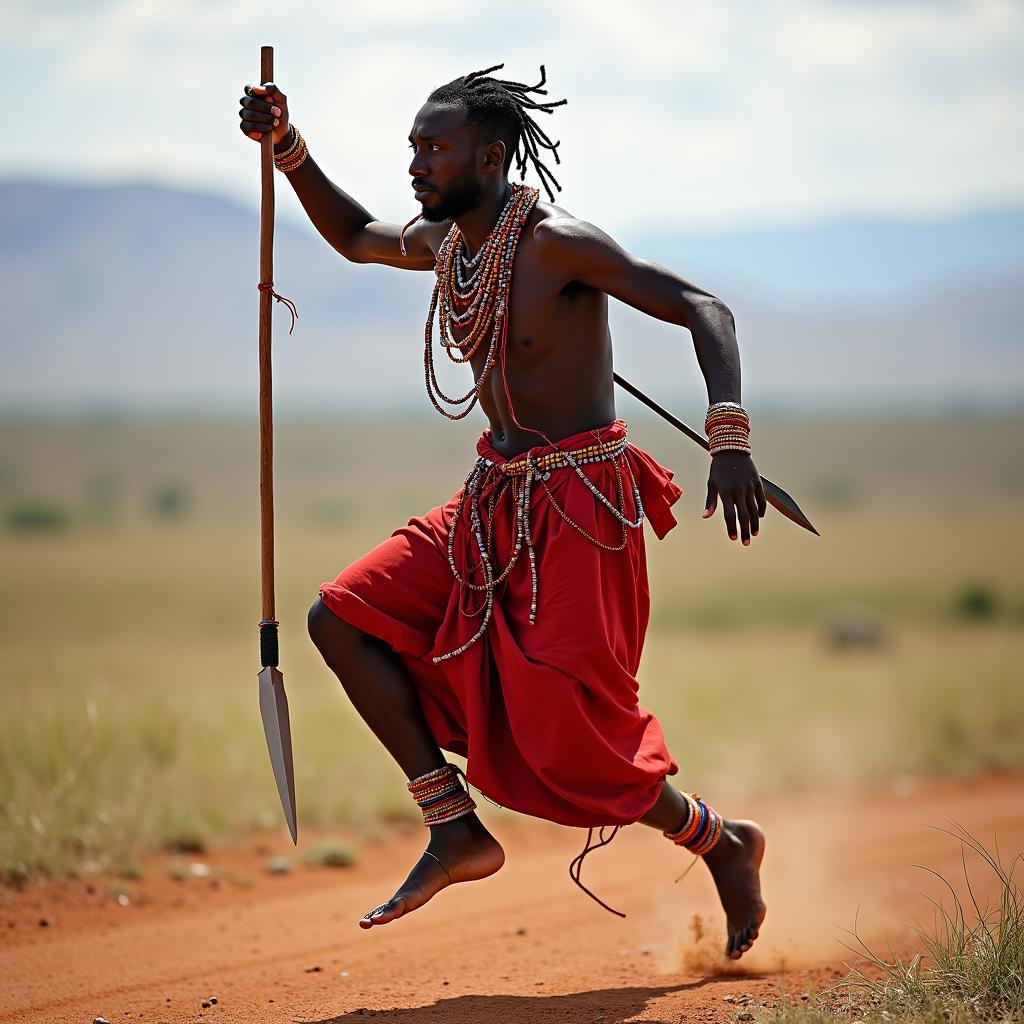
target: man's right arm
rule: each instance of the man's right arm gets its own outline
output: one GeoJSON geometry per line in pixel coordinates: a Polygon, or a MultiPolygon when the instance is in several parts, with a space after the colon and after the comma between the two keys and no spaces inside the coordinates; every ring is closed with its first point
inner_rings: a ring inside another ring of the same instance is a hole
{"type": "MultiPolygon", "coordinates": [[[[405,231],[406,256],[402,256],[399,242],[400,226],[378,220],[358,202],[330,181],[309,154],[297,169],[285,175],[314,226],[324,239],[343,256],[355,263],[377,263],[408,270],[434,270],[435,256],[427,240],[433,226],[418,221],[405,231]]],[[[240,101],[240,126],[244,134],[259,141],[264,131],[270,130],[275,141],[275,153],[287,150],[290,138],[286,96],[271,82],[265,86],[249,85],[240,101]]]]}

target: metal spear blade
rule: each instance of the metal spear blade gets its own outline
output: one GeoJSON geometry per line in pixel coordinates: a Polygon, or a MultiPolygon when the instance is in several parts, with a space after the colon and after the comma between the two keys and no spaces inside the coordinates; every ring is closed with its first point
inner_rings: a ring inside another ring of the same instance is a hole
{"type": "Polygon", "coordinates": [[[804,514],[794,499],[783,489],[765,477],[760,477],[764,490],[766,500],[787,518],[816,535],[821,536],[804,514]]]}
{"type": "Polygon", "coordinates": [[[287,701],[282,674],[277,667],[267,666],[259,672],[259,700],[262,720],[273,770],[284,812],[293,842],[297,845],[297,825],[291,736],[287,701]]]}

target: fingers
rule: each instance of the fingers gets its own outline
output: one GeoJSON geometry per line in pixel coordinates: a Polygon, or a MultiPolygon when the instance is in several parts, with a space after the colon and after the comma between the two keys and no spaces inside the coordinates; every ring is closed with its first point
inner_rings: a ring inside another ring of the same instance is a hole
{"type": "MultiPolygon", "coordinates": [[[[245,122],[254,126],[255,130],[264,130],[279,123],[278,115],[272,112],[263,112],[243,107],[239,112],[240,118],[245,122]]],[[[273,107],[271,111],[278,111],[280,108],[273,107]]]]}
{"type": "Polygon", "coordinates": [[[717,505],[717,491],[713,482],[709,481],[707,495],[705,511],[702,514],[702,518],[707,519],[713,514],[717,505]]]}
{"type": "Polygon", "coordinates": [[[743,545],[748,546],[750,542],[751,527],[750,512],[747,502],[747,495],[745,491],[737,499],[735,505],[740,524],[740,538],[743,545]]]}
{"type": "Polygon", "coordinates": [[[243,90],[244,94],[239,101],[240,130],[249,137],[259,141],[264,133],[279,126],[286,110],[286,98],[272,82],[261,86],[250,84],[246,85],[243,90]]]}
{"type": "Polygon", "coordinates": [[[737,530],[736,521],[739,520],[739,538],[744,546],[749,546],[752,536],[756,537],[759,532],[759,522],[758,505],[752,488],[747,488],[736,497],[728,496],[723,498],[723,510],[729,535],[731,540],[737,540],[737,530]]]}
{"type": "Polygon", "coordinates": [[[746,503],[748,511],[751,537],[757,537],[759,530],[759,509],[754,489],[751,488],[746,491],[746,503]]]}
{"type": "Polygon", "coordinates": [[[729,497],[723,497],[723,512],[730,540],[737,540],[736,512],[736,506],[733,500],[729,497]]]}
{"type": "Polygon", "coordinates": [[[240,111],[240,130],[250,138],[261,141],[264,133],[268,131],[273,131],[280,123],[278,118],[272,116],[270,121],[254,120],[258,115],[244,111],[240,111]]]}
{"type": "Polygon", "coordinates": [[[702,514],[702,519],[708,519],[713,515],[721,496],[723,514],[730,539],[735,540],[739,538],[745,546],[749,546],[751,538],[759,535],[760,520],[765,514],[767,505],[762,484],[759,478],[756,485],[750,485],[734,495],[729,493],[721,494],[713,481],[709,480],[705,508],[702,514]]]}
{"type": "Polygon", "coordinates": [[[272,125],[263,125],[250,121],[242,121],[239,125],[243,132],[251,138],[255,138],[257,142],[263,138],[263,132],[272,130],[272,125]]]}
{"type": "Polygon", "coordinates": [[[240,116],[248,117],[253,120],[261,120],[268,121],[281,115],[282,110],[280,106],[257,99],[244,96],[239,100],[240,106],[240,116]]]}
{"type": "Polygon", "coordinates": [[[270,82],[261,85],[250,84],[245,86],[244,91],[247,96],[256,97],[261,97],[274,103],[281,104],[286,103],[286,97],[284,93],[280,91],[274,83],[270,82]]]}

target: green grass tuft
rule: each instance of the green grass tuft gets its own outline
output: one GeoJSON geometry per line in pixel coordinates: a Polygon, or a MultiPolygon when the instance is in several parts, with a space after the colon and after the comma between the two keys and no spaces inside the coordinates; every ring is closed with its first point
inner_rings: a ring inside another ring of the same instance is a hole
{"type": "Polygon", "coordinates": [[[174,880],[178,882],[186,882],[190,876],[190,871],[188,865],[181,861],[175,861],[167,864],[167,874],[174,880]]]}
{"type": "Polygon", "coordinates": [[[1024,857],[1019,851],[1007,866],[960,825],[948,833],[960,842],[966,893],[965,900],[945,877],[929,868],[922,868],[941,880],[951,893],[951,904],[930,900],[934,913],[931,925],[916,928],[920,949],[911,956],[897,956],[890,947],[888,958],[872,950],[853,929],[854,944],[847,947],[863,958],[842,982],[822,993],[811,1003],[794,1003],[783,994],[782,1005],[772,1013],[759,1018],[771,1024],[833,1024],[838,1020],[877,1024],[1004,1024],[1024,1020],[1024,890],[1013,874],[1024,857]],[[999,897],[994,903],[979,904],[968,868],[969,851],[997,878],[999,897]]]}
{"type": "Polygon", "coordinates": [[[359,857],[357,850],[346,843],[327,839],[308,850],[304,857],[305,863],[315,866],[337,868],[351,867],[358,863],[359,857]]]}

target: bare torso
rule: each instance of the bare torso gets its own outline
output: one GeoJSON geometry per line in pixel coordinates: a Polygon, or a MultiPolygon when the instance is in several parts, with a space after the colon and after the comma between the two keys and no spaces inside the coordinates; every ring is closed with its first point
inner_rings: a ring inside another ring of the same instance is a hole
{"type": "MultiPolygon", "coordinates": [[[[543,258],[533,233],[538,223],[549,218],[572,216],[558,206],[537,202],[520,237],[514,262],[505,364],[507,383],[516,417],[521,425],[541,431],[553,441],[607,424],[615,418],[612,348],[607,316],[607,294],[569,279],[543,258]]],[[[505,397],[500,361],[494,365],[479,399],[492,431],[495,449],[510,458],[546,441],[543,437],[516,426],[505,397]]],[[[488,335],[471,358],[474,380],[478,380],[484,365],[490,340],[488,335]]],[[[435,255],[452,222],[443,222],[426,237],[435,255]]],[[[435,337],[435,360],[448,361],[435,337]]],[[[469,332],[453,329],[450,335],[457,341],[469,332]]],[[[460,386],[457,393],[464,393],[468,386],[460,386]]]]}

